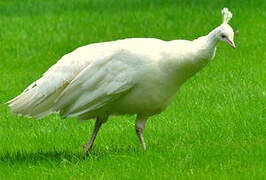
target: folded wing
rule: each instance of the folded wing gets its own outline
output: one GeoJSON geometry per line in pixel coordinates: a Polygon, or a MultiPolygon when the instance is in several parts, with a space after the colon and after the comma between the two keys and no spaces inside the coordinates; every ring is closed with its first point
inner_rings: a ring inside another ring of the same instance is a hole
{"type": "Polygon", "coordinates": [[[75,116],[94,111],[115,100],[130,90],[134,85],[134,69],[130,64],[130,59],[126,58],[117,51],[98,49],[96,45],[90,48],[77,50],[65,56],[60,60],[45,73],[43,77],[33,83],[21,94],[7,103],[14,113],[30,117],[41,118],[55,112],[64,117],[75,116]]]}
{"type": "Polygon", "coordinates": [[[118,55],[102,59],[94,62],[89,65],[73,79],[73,80],[63,91],[57,100],[54,110],[55,111],[59,112],[62,117],[69,117],[82,115],[89,112],[98,110],[108,103],[112,102],[128,92],[135,84],[134,75],[135,71],[133,69],[123,58],[118,55]]]}

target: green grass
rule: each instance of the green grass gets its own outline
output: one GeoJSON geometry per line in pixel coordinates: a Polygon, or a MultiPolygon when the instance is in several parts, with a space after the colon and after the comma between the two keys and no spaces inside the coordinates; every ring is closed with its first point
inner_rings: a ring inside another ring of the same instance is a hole
{"type": "Polygon", "coordinates": [[[265,117],[265,48],[265,34],[266,4],[264,0],[228,1],[193,0],[189,1],[175,0],[144,0],[93,0],[88,2],[80,0],[14,0],[0,2],[0,81],[0,100],[1,104],[16,96],[33,81],[35,80],[62,56],[80,46],[92,43],[132,37],[154,37],[166,40],[179,39],[192,39],[206,34],[221,23],[220,9],[227,6],[233,13],[233,18],[230,23],[233,28],[239,30],[240,34],[235,36],[236,50],[222,43],[218,45],[215,59],[202,71],[186,82],[166,111],[149,119],[144,134],[148,150],[142,151],[134,129],[134,117],[113,117],[102,127],[92,152],[86,159],[82,158],[82,144],[87,142],[92,131],[94,122],[90,121],[79,123],[73,118],[64,120],[55,115],[38,120],[14,116],[6,106],[0,106],[0,179],[33,179],[37,178],[46,179],[173,179],[265,179],[266,152],[265,143],[266,134],[265,117]]]}

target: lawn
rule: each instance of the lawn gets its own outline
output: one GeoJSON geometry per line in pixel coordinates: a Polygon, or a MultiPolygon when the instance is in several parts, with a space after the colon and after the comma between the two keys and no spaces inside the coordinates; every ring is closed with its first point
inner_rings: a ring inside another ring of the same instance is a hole
{"type": "Polygon", "coordinates": [[[265,91],[266,29],[265,23],[266,15],[266,4],[264,0],[229,1],[185,0],[89,0],[14,0],[10,1],[0,1],[0,81],[0,105],[17,95],[32,82],[37,79],[62,56],[80,46],[95,42],[100,42],[132,37],[153,37],[165,40],[182,39],[193,39],[205,35],[221,23],[222,19],[220,11],[223,7],[227,7],[234,13],[230,25],[240,32],[235,35],[236,50],[223,43],[218,44],[215,59],[203,70],[187,81],[179,91],[170,106],[164,112],[149,119],[144,135],[148,149],[144,153],[136,136],[134,126],[135,117],[121,116],[111,118],[101,129],[95,142],[92,152],[83,160],[82,156],[83,150],[81,145],[88,141],[94,125],[94,121],[79,122],[74,118],[61,119],[56,115],[51,115],[40,120],[14,116],[5,105],[0,106],[0,179],[103,179],[265,179],[266,161],[265,91]]]}

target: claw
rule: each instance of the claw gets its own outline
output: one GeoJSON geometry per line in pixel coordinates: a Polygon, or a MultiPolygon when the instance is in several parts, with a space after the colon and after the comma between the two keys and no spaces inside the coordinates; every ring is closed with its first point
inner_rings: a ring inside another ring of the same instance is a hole
{"type": "Polygon", "coordinates": [[[84,151],[83,155],[84,157],[88,154],[89,150],[88,145],[87,147],[84,143],[83,145],[84,151]]]}

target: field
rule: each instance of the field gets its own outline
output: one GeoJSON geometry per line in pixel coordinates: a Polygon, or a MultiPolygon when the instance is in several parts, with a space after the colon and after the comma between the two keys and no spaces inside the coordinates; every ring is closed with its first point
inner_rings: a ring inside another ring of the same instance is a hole
{"type": "Polygon", "coordinates": [[[182,39],[193,39],[205,35],[221,23],[222,19],[220,11],[223,7],[228,7],[234,15],[229,25],[240,32],[235,35],[236,50],[223,43],[218,44],[215,59],[204,69],[186,82],[177,94],[170,106],[162,113],[149,119],[144,135],[147,146],[145,153],[141,148],[134,130],[134,117],[123,116],[113,117],[101,128],[92,151],[84,160],[82,156],[83,150],[82,145],[88,141],[94,126],[94,121],[79,122],[74,118],[62,119],[54,114],[40,120],[14,116],[5,105],[0,106],[0,179],[156,179],[265,179],[266,161],[265,91],[266,29],[265,23],[266,15],[266,4],[264,0],[228,1],[219,0],[215,1],[199,0],[184,1],[180,0],[144,0],[89,0],[13,0],[11,1],[0,1],[0,81],[0,105],[17,95],[32,82],[40,77],[52,65],[65,54],[82,45],[131,37],[153,37],[165,40],[182,39]]]}

